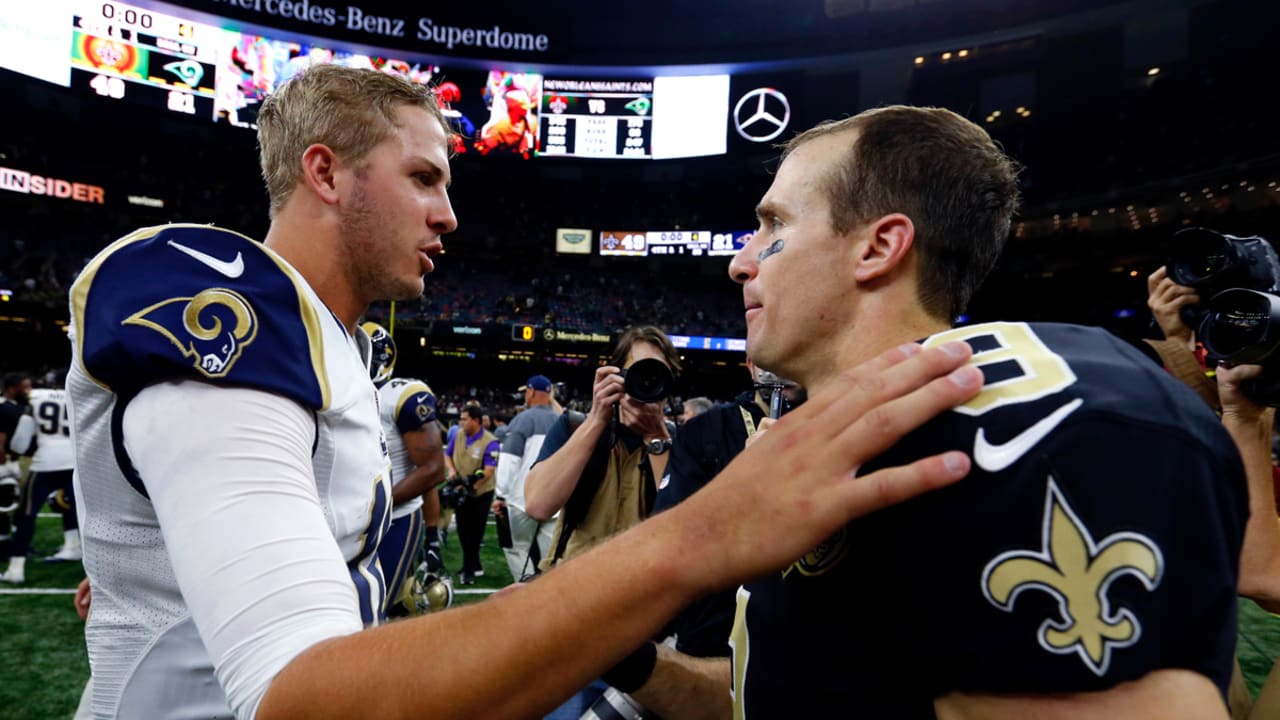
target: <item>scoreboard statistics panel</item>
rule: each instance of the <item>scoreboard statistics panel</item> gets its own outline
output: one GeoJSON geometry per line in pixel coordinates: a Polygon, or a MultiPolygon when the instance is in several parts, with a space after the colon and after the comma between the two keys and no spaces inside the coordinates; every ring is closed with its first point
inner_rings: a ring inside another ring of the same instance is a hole
{"type": "Polygon", "coordinates": [[[662,231],[605,231],[600,232],[599,255],[604,256],[684,256],[697,257],[732,256],[742,249],[751,239],[753,231],[666,230],[662,231]]]}
{"type": "Polygon", "coordinates": [[[74,5],[71,56],[71,88],[115,99],[124,99],[158,108],[207,118],[213,115],[217,50],[222,30],[121,3],[82,0],[74,5]]]}
{"type": "Polygon", "coordinates": [[[541,153],[545,155],[603,158],[651,158],[653,80],[581,80],[544,78],[541,113],[543,119],[540,141],[541,153]]]}

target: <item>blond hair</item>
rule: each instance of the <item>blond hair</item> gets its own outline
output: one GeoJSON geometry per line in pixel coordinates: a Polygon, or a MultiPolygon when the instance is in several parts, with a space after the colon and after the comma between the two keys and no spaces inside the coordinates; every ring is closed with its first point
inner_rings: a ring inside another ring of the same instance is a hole
{"type": "Polygon", "coordinates": [[[268,189],[272,219],[302,179],[301,159],[307,147],[317,143],[326,145],[342,159],[357,163],[399,126],[396,110],[401,106],[421,107],[440,122],[447,136],[452,132],[439,108],[433,88],[414,83],[400,76],[369,69],[358,69],[332,64],[321,64],[310,68],[280,87],[263,101],[258,118],[258,135],[262,173],[268,189]]]}

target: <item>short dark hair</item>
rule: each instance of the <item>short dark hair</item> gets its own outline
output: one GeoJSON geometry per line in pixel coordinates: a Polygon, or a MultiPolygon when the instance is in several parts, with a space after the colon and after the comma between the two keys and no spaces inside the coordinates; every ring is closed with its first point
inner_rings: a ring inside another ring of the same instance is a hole
{"type": "Polygon", "coordinates": [[[481,406],[477,404],[468,404],[460,411],[471,419],[478,421],[482,421],[485,413],[481,406]]]}
{"type": "Polygon", "coordinates": [[[620,368],[624,365],[636,342],[645,342],[653,345],[659,349],[665,362],[675,375],[681,371],[679,354],[670,340],[662,330],[653,325],[631,326],[621,335],[616,344],[610,360],[610,364],[620,368]]]}
{"type": "Polygon", "coordinates": [[[19,372],[10,372],[3,375],[3,391],[6,392],[21,385],[31,377],[25,373],[19,372]]]}
{"type": "Polygon", "coordinates": [[[920,303],[930,314],[950,321],[963,312],[973,294],[994,265],[1009,234],[1012,216],[1018,207],[1017,166],[980,126],[947,109],[890,105],[869,110],[844,120],[824,122],[785,143],[783,159],[805,142],[820,136],[849,132],[852,138],[844,158],[835,164],[822,183],[831,206],[831,227],[840,234],[887,214],[901,212],[912,220],[921,262],[917,286],[920,303]]]}

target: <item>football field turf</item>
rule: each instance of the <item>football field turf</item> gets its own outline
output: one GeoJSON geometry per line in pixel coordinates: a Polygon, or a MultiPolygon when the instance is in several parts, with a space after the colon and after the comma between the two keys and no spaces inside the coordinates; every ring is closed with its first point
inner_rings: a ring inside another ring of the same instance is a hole
{"type": "MultiPolygon", "coordinates": [[[[61,543],[61,527],[57,517],[39,518],[32,559],[27,563],[27,583],[17,588],[0,585],[0,720],[55,720],[72,717],[89,672],[83,640],[83,625],[74,612],[72,592],[84,575],[79,563],[45,564],[36,555],[52,554],[61,543]]],[[[1258,609],[1254,603],[1242,600],[1238,652],[1248,687],[1255,696],[1280,651],[1280,619],[1258,609]]],[[[469,587],[454,586],[457,591],[491,590],[506,586],[511,580],[493,526],[489,525],[482,550],[482,561],[486,574],[469,587]]],[[[447,567],[456,571],[462,564],[455,531],[450,532],[444,555],[447,567]]],[[[455,595],[455,605],[482,601],[488,594],[466,592],[455,595]]]]}

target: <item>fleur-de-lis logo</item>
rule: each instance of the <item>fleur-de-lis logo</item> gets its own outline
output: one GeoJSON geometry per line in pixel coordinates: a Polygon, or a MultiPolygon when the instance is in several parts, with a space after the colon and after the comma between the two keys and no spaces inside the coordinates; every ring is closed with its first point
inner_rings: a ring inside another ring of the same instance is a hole
{"type": "Polygon", "coordinates": [[[1077,654],[1089,669],[1100,677],[1107,672],[1113,649],[1131,646],[1141,638],[1141,623],[1128,608],[1113,609],[1107,596],[1111,583],[1124,574],[1134,575],[1149,592],[1159,586],[1164,566],[1161,549],[1148,537],[1132,532],[1116,532],[1097,544],[1051,478],[1048,483],[1042,527],[1042,549],[1038,552],[1022,550],[1003,553],[987,564],[982,577],[982,590],[988,601],[1005,612],[1012,612],[1015,599],[1023,590],[1038,589],[1053,595],[1058,601],[1062,620],[1048,619],[1039,627],[1037,638],[1043,648],[1055,654],[1077,654]]]}
{"type": "Polygon", "coordinates": [[[842,528],[822,542],[816,549],[796,561],[783,572],[782,576],[786,578],[793,570],[799,572],[803,576],[820,576],[835,568],[847,552],[846,529],[842,528]]]}

